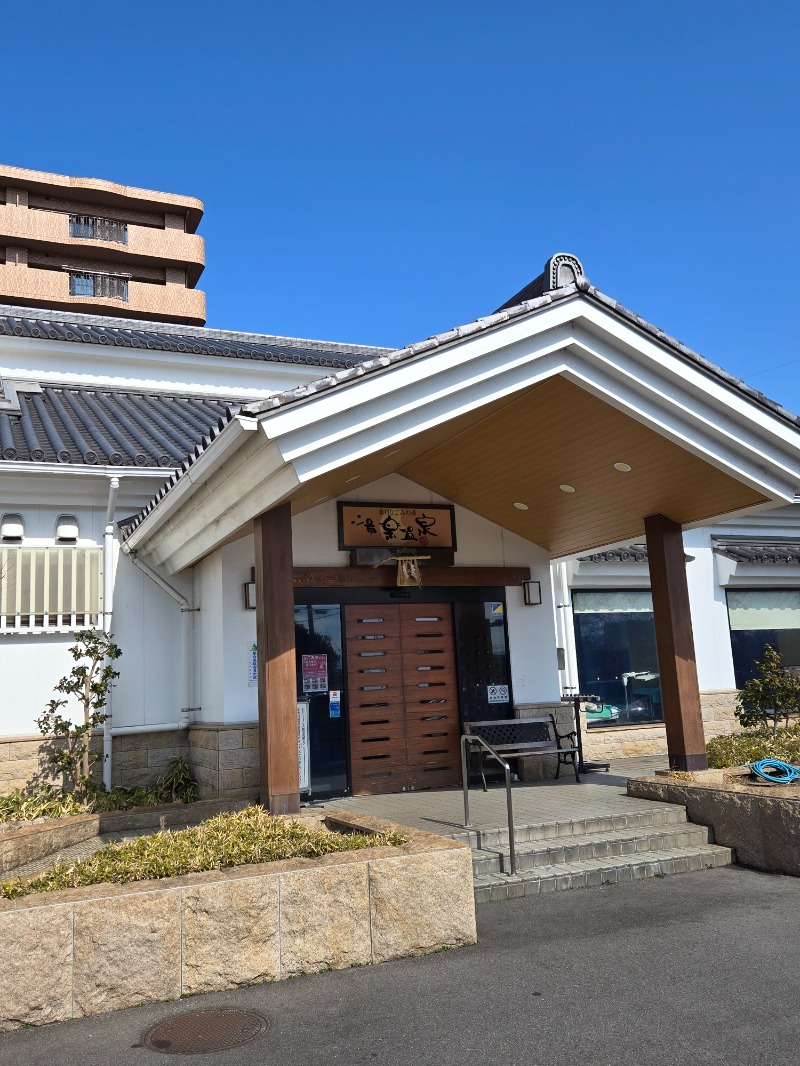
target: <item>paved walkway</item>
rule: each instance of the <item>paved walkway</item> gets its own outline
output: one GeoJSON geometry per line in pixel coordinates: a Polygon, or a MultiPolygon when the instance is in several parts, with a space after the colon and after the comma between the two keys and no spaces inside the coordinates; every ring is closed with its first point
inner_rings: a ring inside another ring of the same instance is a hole
{"type": "MultiPolygon", "coordinates": [[[[560,779],[533,783],[516,783],[513,787],[514,822],[517,826],[570,821],[651,810],[654,802],[627,797],[626,784],[629,777],[644,776],[667,767],[667,756],[612,761],[610,771],[586,774],[577,785],[572,774],[562,772],[560,779]]],[[[352,797],[324,802],[323,809],[365,813],[412,827],[448,836],[463,833],[463,792],[459,788],[367,797],[352,797]]],[[[502,828],[507,825],[505,786],[495,784],[485,794],[478,785],[470,789],[470,810],[472,825],[478,829],[502,828]]]]}

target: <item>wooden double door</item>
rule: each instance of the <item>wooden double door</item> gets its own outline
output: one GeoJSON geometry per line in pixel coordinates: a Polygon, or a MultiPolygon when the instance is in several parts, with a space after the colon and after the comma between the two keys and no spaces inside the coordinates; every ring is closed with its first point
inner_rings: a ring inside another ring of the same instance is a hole
{"type": "Polygon", "coordinates": [[[461,780],[459,737],[460,723],[452,612],[451,604],[393,604],[385,605],[348,605],[345,610],[352,793],[356,795],[372,795],[459,784],[461,780]]]}

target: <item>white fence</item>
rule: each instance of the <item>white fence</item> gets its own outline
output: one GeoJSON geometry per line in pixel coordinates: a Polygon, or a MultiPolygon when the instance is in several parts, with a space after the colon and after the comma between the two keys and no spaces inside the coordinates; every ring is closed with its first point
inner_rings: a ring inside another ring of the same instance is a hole
{"type": "Polygon", "coordinates": [[[0,549],[0,634],[42,632],[69,632],[96,625],[102,612],[102,548],[52,547],[30,548],[8,547],[0,549]]]}

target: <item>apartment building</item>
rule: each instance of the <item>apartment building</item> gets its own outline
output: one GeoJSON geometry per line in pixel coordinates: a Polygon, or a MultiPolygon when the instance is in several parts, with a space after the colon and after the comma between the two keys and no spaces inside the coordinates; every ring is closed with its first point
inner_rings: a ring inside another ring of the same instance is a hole
{"type": "Polygon", "coordinates": [[[18,306],[45,307],[203,326],[205,319],[205,294],[196,287],[204,267],[204,240],[195,232],[203,215],[203,202],[195,198],[125,186],[101,179],[79,178],[0,165],[0,303],[18,306]]]}

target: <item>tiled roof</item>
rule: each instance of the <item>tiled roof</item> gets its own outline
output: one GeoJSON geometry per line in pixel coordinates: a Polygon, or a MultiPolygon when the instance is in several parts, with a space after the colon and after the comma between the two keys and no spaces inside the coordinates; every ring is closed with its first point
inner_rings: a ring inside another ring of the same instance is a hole
{"type": "Polygon", "coordinates": [[[145,349],[274,362],[289,363],[343,369],[391,351],[385,348],[227,331],[157,322],[142,321],[60,311],[0,305],[0,335],[145,349]]]}
{"type": "MultiPolygon", "coordinates": [[[[552,304],[582,296],[591,299],[629,322],[691,363],[768,410],[778,417],[800,430],[800,417],[751,387],[595,288],[582,274],[576,283],[546,292],[542,295],[397,350],[386,351],[374,358],[365,358],[355,366],[341,370],[288,391],[272,395],[266,399],[245,404],[236,411],[228,411],[227,422],[237,415],[256,416],[346,385],[368,374],[376,373],[421,354],[425,354],[460,340],[489,330],[542,309],[552,304]]],[[[154,509],[199,455],[202,449],[198,449],[165,483],[141,512],[126,521],[123,535],[129,536],[154,509]]]]}
{"type": "Polygon", "coordinates": [[[43,386],[17,386],[15,409],[0,409],[0,471],[3,461],[24,461],[66,464],[176,468],[206,446],[239,408],[221,400],[93,387],[43,386]]]}
{"type": "Polygon", "coordinates": [[[743,563],[800,564],[800,543],[796,540],[732,540],[728,538],[715,538],[714,551],[735,561],[743,563]]]}
{"type": "Polygon", "coordinates": [[[572,284],[526,301],[400,349],[387,352],[375,358],[368,359],[351,368],[345,369],[285,392],[272,395],[264,400],[248,403],[245,414],[258,414],[299,401],[393,365],[503,324],[544,308],[548,305],[581,296],[587,297],[621,317],[692,364],[768,410],[777,417],[800,429],[800,417],[701,355],[589,284],[588,279],[580,278],[581,284],[572,284]]]}

